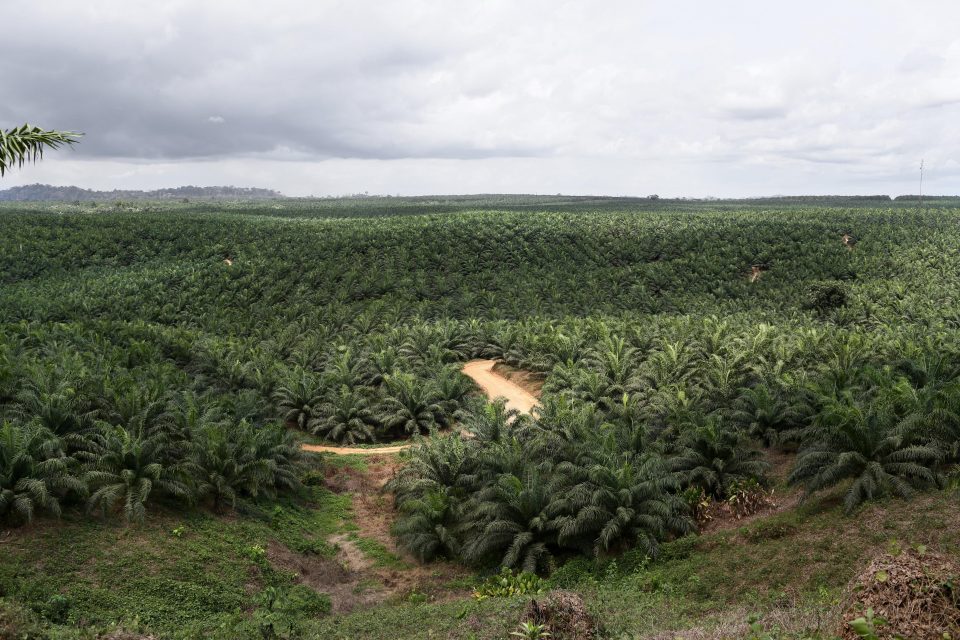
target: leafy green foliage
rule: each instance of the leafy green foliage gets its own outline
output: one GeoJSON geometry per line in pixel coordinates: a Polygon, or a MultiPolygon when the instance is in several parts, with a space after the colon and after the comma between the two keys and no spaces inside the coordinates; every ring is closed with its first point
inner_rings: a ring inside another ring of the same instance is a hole
{"type": "Polygon", "coordinates": [[[811,286],[808,294],[807,307],[815,310],[820,313],[825,313],[831,310],[843,307],[848,303],[848,296],[847,289],[840,283],[828,283],[816,283],[811,286]]]}
{"type": "Polygon", "coordinates": [[[922,434],[897,430],[896,414],[890,405],[877,398],[860,401],[855,400],[849,391],[840,397],[829,401],[810,428],[790,481],[803,484],[809,493],[832,487],[846,479],[852,480],[844,501],[846,511],[851,512],[864,501],[891,494],[906,498],[912,496],[916,489],[942,485],[943,481],[938,469],[943,451],[932,443],[922,441],[922,434]]]}
{"type": "Polygon", "coordinates": [[[62,444],[44,427],[31,424],[21,427],[5,421],[0,428],[0,519],[9,519],[30,522],[36,511],[43,510],[58,516],[60,512],[60,499],[69,492],[79,495],[85,494],[86,486],[75,475],[76,461],[63,455],[62,444]]]}
{"type": "Polygon", "coordinates": [[[142,521],[146,511],[146,503],[153,493],[180,498],[188,498],[190,494],[189,488],[181,478],[183,474],[181,468],[166,463],[163,438],[104,424],[89,440],[88,449],[81,453],[88,469],[84,475],[84,480],[92,490],[87,504],[90,511],[99,510],[103,515],[120,512],[127,521],[142,521]]]}
{"type": "Polygon", "coordinates": [[[493,597],[513,597],[525,595],[535,595],[543,593],[547,587],[545,582],[535,574],[526,572],[516,573],[504,567],[499,573],[489,577],[473,591],[474,598],[481,600],[493,597]]]}
{"type": "Polygon", "coordinates": [[[733,485],[751,479],[762,479],[767,466],[760,458],[760,452],[746,442],[744,434],[725,427],[717,421],[708,420],[702,424],[695,424],[683,433],[678,442],[679,452],[672,462],[672,467],[682,475],[684,486],[696,488],[717,499],[723,499],[729,496],[733,485]]]}

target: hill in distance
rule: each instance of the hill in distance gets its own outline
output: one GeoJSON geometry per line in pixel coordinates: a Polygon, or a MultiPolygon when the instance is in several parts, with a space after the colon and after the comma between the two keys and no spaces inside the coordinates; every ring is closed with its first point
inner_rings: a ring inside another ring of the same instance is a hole
{"type": "Polygon", "coordinates": [[[0,191],[0,201],[96,201],[119,200],[161,200],[189,198],[194,199],[272,199],[285,197],[281,193],[270,189],[223,186],[202,187],[194,186],[186,186],[148,191],[131,190],[96,191],[73,186],[58,186],[39,184],[12,187],[0,191]]]}

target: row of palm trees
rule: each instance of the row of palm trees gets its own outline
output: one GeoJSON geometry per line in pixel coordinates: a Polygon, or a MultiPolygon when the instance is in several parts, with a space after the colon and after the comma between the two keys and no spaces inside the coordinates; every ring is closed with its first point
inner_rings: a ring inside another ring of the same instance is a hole
{"type": "Polygon", "coordinates": [[[157,415],[142,413],[129,423],[120,425],[94,419],[91,426],[56,434],[40,418],[23,422],[6,420],[0,428],[0,522],[19,524],[31,521],[38,512],[59,516],[62,504],[85,504],[88,513],[121,517],[127,521],[142,521],[151,502],[167,501],[182,505],[209,504],[214,510],[235,506],[239,496],[256,497],[299,488],[299,449],[290,434],[277,427],[256,427],[246,421],[230,422],[216,406],[197,411],[196,398],[188,397],[186,403],[171,402],[169,410],[157,415]]]}
{"type": "Polygon", "coordinates": [[[329,371],[316,374],[302,370],[293,372],[290,382],[279,386],[272,395],[286,424],[339,444],[352,444],[388,440],[426,433],[435,428],[447,428],[462,415],[473,386],[459,371],[459,367],[447,365],[440,369],[433,379],[419,379],[412,374],[394,368],[369,375],[353,372],[359,377],[344,379],[329,371]]]}
{"type": "MultiPolygon", "coordinates": [[[[787,480],[810,495],[842,485],[846,512],[852,512],[865,501],[887,496],[910,497],[918,491],[939,488],[960,462],[960,356],[946,345],[883,367],[873,364],[867,343],[852,337],[832,344],[817,364],[803,350],[779,349],[785,359],[772,362],[744,357],[729,340],[700,339],[698,347],[668,343],[647,354],[612,335],[577,360],[555,365],[547,380],[544,402],[534,417],[510,416],[499,406],[470,416],[463,422],[470,437],[434,438],[413,448],[411,462],[391,484],[401,514],[395,531],[402,547],[424,560],[440,557],[540,571],[548,570],[558,557],[576,553],[607,554],[637,544],[653,554],[658,541],[693,530],[693,500],[701,496],[723,501],[745,486],[768,483],[761,447],[773,447],[799,454],[787,480]],[[797,358],[808,363],[800,371],[787,366],[797,358]]],[[[773,338],[762,331],[748,341],[770,348],[773,338]]],[[[811,336],[792,338],[802,344],[811,336]]]]}
{"type": "Polygon", "coordinates": [[[558,557],[575,554],[608,555],[638,545],[653,555],[662,539],[696,530],[683,494],[690,487],[722,495],[734,484],[752,478],[763,478],[765,467],[755,450],[740,439],[719,436],[708,427],[654,444],[648,442],[644,426],[623,419],[608,421],[595,406],[573,404],[562,398],[548,399],[535,419],[506,411],[502,404],[491,405],[469,417],[464,425],[467,436],[456,435],[419,442],[409,462],[387,486],[396,494],[400,515],[394,531],[401,546],[424,561],[443,556],[481,565],[500,565],[528,571],[549,571],[558,557]]]}

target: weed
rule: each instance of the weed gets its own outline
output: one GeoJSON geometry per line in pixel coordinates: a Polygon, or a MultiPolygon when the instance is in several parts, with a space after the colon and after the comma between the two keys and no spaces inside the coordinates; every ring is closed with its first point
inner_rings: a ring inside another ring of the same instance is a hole
{"type": "Polygon", "coordinates": [[[534,595],[542,593],[546,590],[547,582],[534,574],[524,572],[514,573],[509,568],[502,568],[500,573],[490,577],[474,590],[474,598],[481,601],[487,598],[496,597],[513,597],[523,595],[534,595]]]}

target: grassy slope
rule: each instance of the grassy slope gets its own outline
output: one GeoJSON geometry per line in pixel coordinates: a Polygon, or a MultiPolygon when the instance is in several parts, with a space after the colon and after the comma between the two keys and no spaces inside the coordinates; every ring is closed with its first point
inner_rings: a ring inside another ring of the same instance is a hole
{"type": "MultiPolygon", "coordinates": [[[[869,506],[852,517],[843,516],[837,493],[814,499],[794,509],[700,537],[690,537],[665,545],[661,557],[653,563],[629,553],[612,563],[598,565],[582,559],[561,569],[553,578],[558,586],[579,590],[613,637],[641,637],[690,628],[732,629],[752,614],[791,633],[835,628],[843,588],[875,552],[919,544],[960,557],[960,499],[954,491],[921,496],[911,502],[892,500],[869,506]]],[[[305,553],[333,554],[323,541],[331,533],[352,530],[348,497],[315,488],[312,503],[287,503],[280,511],[225,518],[198,512],[182,518],[157,512],[143,526],[130,528],[68,515],[61,523],[45,522],[5,535],[0,542],[6,560],[0,564],[0,593],[43,612],[52,594],[63,593],[69,600],[68,626],[83,622],[102,628],[122,620],[128,626],[148,628],[164,637],[243,637],[254,630],[237,622],[250,619],[261,588],[291,584],[292,576],[271,566],[261,551],[272,539],[305,553]]],[[[506,638],[518,618],[525,599],[474,601],[466,598],[433,603],[414,592],[375,607],[302,621],[301,632],[308,638],[506,638]]],[[[8,604],[0,607],[0,631],[17,613],[8,604]]],[[[52,637],[72,637],[77,631],[60,627],[52,637]]],[[[370,548],[371,558],[383,562],[379,549],[370,548]]]]}
{"type": "Polygon", "coordinates": [[[287,501],[265,513],[249,507],[244,516],[222,517],[199,511],[180,515],[154,510],[142,526],[127,527],[114,521],[100,522],[69,511],[60,523],[42,519],[34,525],[6,533],[0,540],[4,558],[0,565],[0,596],[9,596],[43,612],[52,596],[63,594],[70,603],[67,622],[101,627],[131,621],[164,634],[202,635],[255,607],[255,594],[267,586],[283,587],[291,584],[292,577],[271,567],[264,552],[271,539],[299,552],[332,556],[336,550],[324,541],[332,533],[349,529],[350,499],[315,487],[306,502],[287,501]]]}
{"type": "MultiPolygon", "coordinates": [[[[778,631],[789,637],[829,637],[839,624],[844,588],[877,552],[920,545],[960,557],[960,495],[955,491],[926,494],[911,501],[889,500],[869,505],[851,517],[842,514],[842,489],[810,500],[793,509],[699,537],[689,537],[664,545],[660,558],[654,562],[630,553],[611,563],[596,564],[582,559],[559,570],[553,578],[555,586],[579,590],[598,619],[603,621],[610,638],[645,637],[678,630],[715,631],[738,634],[749,615],[758,615],[768,631],[778,631]]],[[[413,605],[391,605],[319,622],[313,630],[317,638],[453,638],[502,639],[514,628],[525,600],[513,600],[413,605]]]]}

